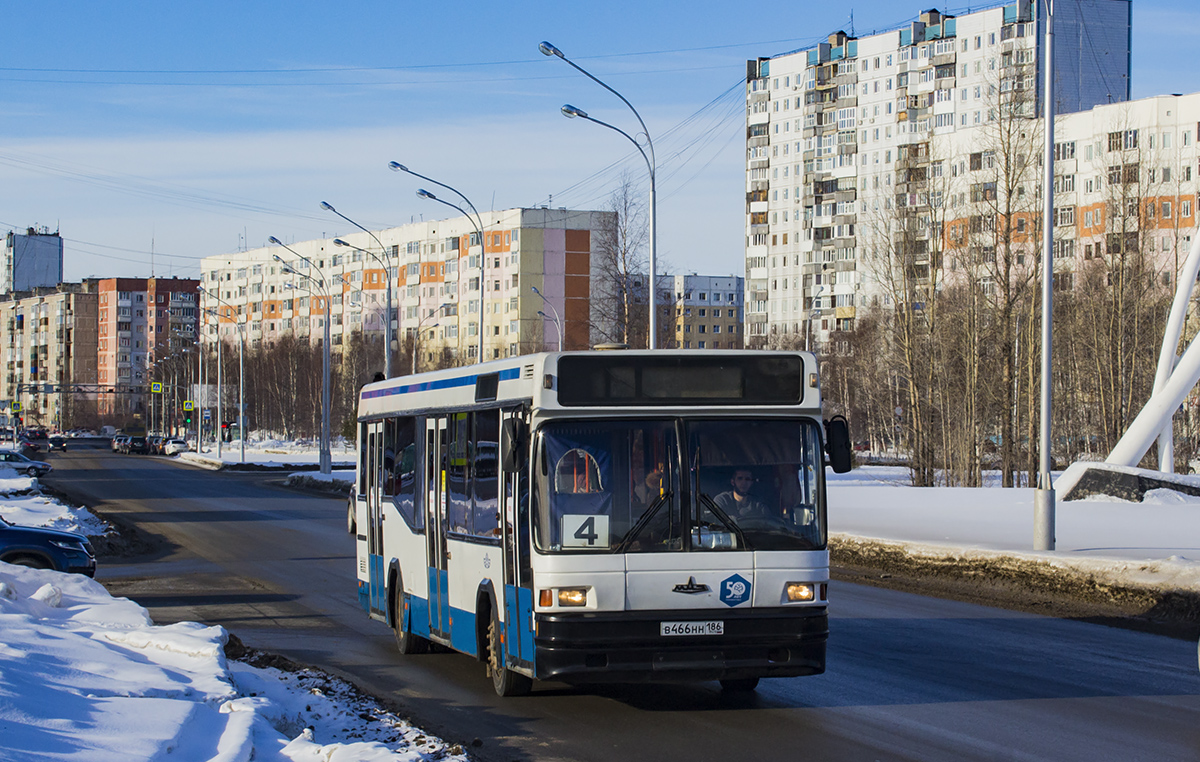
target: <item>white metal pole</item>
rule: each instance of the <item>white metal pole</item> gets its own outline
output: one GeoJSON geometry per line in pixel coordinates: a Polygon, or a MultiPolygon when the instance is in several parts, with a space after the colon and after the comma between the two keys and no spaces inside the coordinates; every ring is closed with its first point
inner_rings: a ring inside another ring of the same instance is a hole
{"type": "Polygon", "coordinates": [[[1041,412],[1039,446],[1040,450],[1038,484],[1035,492],[1034,550],[1055,550],[1055,496],[1050,473],[1051,455],[1051,370],[1052,324],[1054,173],[1054,117],[1053,0],[1046,0],[1044,57],[1042,63],[1044,70],[1043,98],[1045,130],[1043,189],[1042,294],[1041,412]]]}
{"type": "Polygon", "coordinates": [[[327,290],[325,296],[325,310],[323,360],[322,412],[320,454],[320,473],[327,475],[331,473],[330,432],[330,308],[330,298],[327,290]]]}
{"type": "Polygon", "coordinates": [[[222,456],[223,432],[224,421],[223,416],[223,373],[222,350],[223,340],[220,327],[220,314],[218,308],[217,326],[218,330],[217,355],[217,419],[214,430],[217,444],[217,458],[219,462],[222,456]]]}
{"type": "Polygon", "coordinates": [[[245,374],[244,370],[245,324],[238,324],[243,329],[240,333],[239,358],[239,402],[238,425],[240,444],[240,450],[241,462],[245,464],[245,435],[246,437],[244,415],[245,410],[244,401],[244,386],[245,374]]]}
{"type": "MultiPolygon", "coordinates": [[[[1176,291],[1163,338],[1154,384],[1154,392],[1160,391],[1166,384],[1171,375],[1176,363],[1178,346],[1191,297],[1200,269],[1200,235],[1196,235],[1181,271],[1176,276],[1176,291]]],[[[1158,438],[1159,470],[1166,473],[1174,473],[1173,430],[1172,419],[1168,418],[1158,438]]]]}

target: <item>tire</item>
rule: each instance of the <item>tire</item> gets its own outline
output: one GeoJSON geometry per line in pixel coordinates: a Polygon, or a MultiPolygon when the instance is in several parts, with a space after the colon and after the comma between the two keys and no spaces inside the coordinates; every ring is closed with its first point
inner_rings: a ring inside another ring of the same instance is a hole
{"type": "Polygon", "coordinates": [[[28,467],[25,472],[27,476],[32,477],[38,477],[38,469],[33,467],[28,467]]]}
{"type": "Polygon", "coordinates": [[[755,691],[760,679],[756,677],[752,678],[726,679],[719,681],[722,688],[725,692],[734,693],[747,693],[755,691]]]}
{"type": "Polygon", "coordinates": [[[509,697],[522,696],[529,694],[532,688],[532,678],[500,666],[502,658],[502,645],[500,641],[500,630],[497,618],[493,612],[488,631],[488,670],[492,678],[494,688],[497,694],[502,697],[509,697]]]}
{"type": "Polygon", "coordinates": [[[401,582],[398,578],[394,598],[394,635],[398,652],[403,655],[413,655],[427,653],[431,644],[428,640],[409,631],[404,628],[403,599],[403,588],[401,582]]]}
{"type": "Polygon", "coordinates": [[[356,534],[356,526],[355,503],[353,495],[351,497],[348,503],[347,524],[347,529],[349,534],[354,535],[356,534]]]}
{"type": "Polygon", "coordinates": [[[54,569],[53,565],[43,558],[38,556],[19,556],[8,561],[8,563],[19,566],[36,569],[54,569]]]}

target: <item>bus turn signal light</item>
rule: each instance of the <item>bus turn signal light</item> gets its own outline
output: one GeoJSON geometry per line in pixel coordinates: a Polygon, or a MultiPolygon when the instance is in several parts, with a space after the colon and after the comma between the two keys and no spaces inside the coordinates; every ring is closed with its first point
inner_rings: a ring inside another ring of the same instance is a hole
{"type": "Polygon", "coordinates": [[[814,586],[808,583],[790,582],[786,584],[786,593],[788,602],[805,602],[814,600],[815,594],[814,586]]]}
{"type": "Polygon", "coordinates": [[[553,591],[549,589],[543,589],[539,591],[539,606],[545,608],[553,607],[553,591]]]}

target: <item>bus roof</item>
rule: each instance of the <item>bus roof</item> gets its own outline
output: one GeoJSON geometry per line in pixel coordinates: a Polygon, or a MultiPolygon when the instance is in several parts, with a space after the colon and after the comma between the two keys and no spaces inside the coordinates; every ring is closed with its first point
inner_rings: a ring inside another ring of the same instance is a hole
{"type": "Polygon", "coordinates": [[[738,407],[769,407],[818,411],[821,405],[815,356],[810,353],[749,350],[686,350],[682,349],[557,352],[537,353],[384,380],[364,385],[360,393],[358,415],[360,420],[405,413],[527,401],[543,409],[621,408],[738,407]]]}

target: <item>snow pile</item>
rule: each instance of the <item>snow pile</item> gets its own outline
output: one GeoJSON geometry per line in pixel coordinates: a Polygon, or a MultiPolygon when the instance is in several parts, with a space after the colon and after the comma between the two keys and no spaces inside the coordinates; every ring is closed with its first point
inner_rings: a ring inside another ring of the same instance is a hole
{"type": "Polygon", "coordinates": [[[37,481],[35,477],[31,477],[20,474],[10,467],[4,466],[0,468],[0,495],[6,495],[17,494],[27,492],[36,487],[37,481]]]}
{"type": "Polygon", "coordinates": [[[15,759],[80,758],[95,762],[170,759],[189,760],[300,760],[304,761],[466,759],[460,747],[448,747],[375,706],[343,682],[309,671],[293,674],[228,662],[223,651],[228,636],[224,629],[189,622],[155,627],[144,608],[126,599],[113,599],[99,583],[85,577],[0,564],[0,724],[4,756],[15,759]]]}
{"type": "MultiPolygon", "coordinates": [[[[14,496],[10,494],[0,501],[0,516],[9,523],[18,525],[40,527],[77,533],[95,537],[104,535],[110,531],[109,525],[84,508],[75,508],[63,504],[54,498],[40,494],[14,496]]],[[[0,475],[0,484],[4,481],[0,475]]]]}

